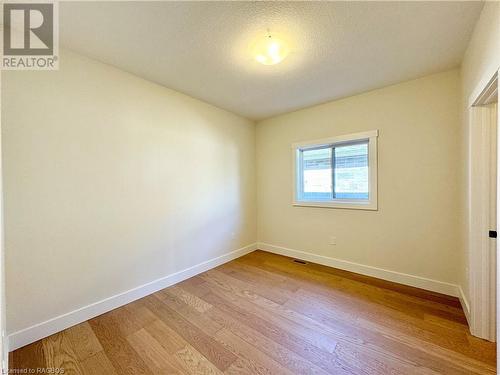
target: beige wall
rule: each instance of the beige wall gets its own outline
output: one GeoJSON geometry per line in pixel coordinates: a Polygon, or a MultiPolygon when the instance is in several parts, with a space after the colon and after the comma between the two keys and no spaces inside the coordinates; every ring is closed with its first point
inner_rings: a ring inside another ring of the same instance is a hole
{"type": "Polygon", "coordinates": [[[461,133],[462,145],[461,154],[462,166],[461,183],[462,188],[461,230],[462,236],[461,240],[460,265],[461,272],[459,282],[468,300],[470,299],[468,273],[469,275],[469,259],[468,239],[469,225],[468,220],[470,209],[469,205],[470,147],[471,131],[469,121],[469,100],[479,94],[478,90],[489,80],[500,67],[500,2],[486,2],[467,48],[461,68],[461,119],[461,133]]]}
{"type": "Polygon", "coordinates": [[[256,242],[255,181],[255,125],[250,121],[108,66],[68,52],[62,52],[59,72],[4,72],[2,124],[5,195],[8,328],[11,333],[245,246],[256,242]]]}
{"type": "Polygon", "coordinates": [[[460,246],[459,234],[460,192],[458,187],[460,167],[458,157],[460,148],[459,127],[459,71],[453,70],[381,89],[272,118],[257,124],[258,237],[260,242],[441,281],[455,284],[459,276],[458,250],[460,246]],[[379,211],[374,211],[297,207],[291,206],[293,189],[291,143],[365,131],[379,128],[378,158],[379,211]],[[329,245],[329,236],[337,236],[337,246],[329,245]]]}

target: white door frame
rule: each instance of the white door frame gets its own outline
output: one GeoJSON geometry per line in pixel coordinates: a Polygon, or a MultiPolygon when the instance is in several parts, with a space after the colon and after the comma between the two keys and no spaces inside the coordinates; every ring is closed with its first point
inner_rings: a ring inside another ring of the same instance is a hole
{"type": "MultiPolygon", "coordinates": [[[[0,373],[8,373],[8,345],[6,331],[6,319],[5,286],[5,262],[4,239],[4,229],[3,206],[2,164],[1,153],[2,148],[1,131],[1,118],[0,120],[0,373]]],[[[2,89],[2,76],[0,73],[0,92],[2,89]]],[[[0,114],[1,112],[1,102],[0,100],[0,114]]],[[[2,32],[0,32],[0,39],[2,36],[2,32]]]]}
{"type": "Polygon", "coordinates": [[[498,83],[498,71],[494,75],[479,91],[479,95],[474,96],[469,104],[470,141],[469,198],[469,276],[470,306],[469,324],[473,335],[492,341],[496,340],[497,319],[496,314],[497,289],[496,284],[497,268],[496,264],[497,240],[488,237],[489,230],[497,230],[497,205],[497,200],[500,196],[497,192],[497,186],[500,186],[498,169],[499,159],[497,144],[499,144],[497,130],[497,106],[490,104],[497,99],[498,83]]]}

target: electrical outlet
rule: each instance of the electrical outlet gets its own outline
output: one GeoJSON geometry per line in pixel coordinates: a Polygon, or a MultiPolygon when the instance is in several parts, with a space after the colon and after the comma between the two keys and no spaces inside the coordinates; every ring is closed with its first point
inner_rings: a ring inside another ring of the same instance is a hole
{"type": "Polygon", "coordinates": [[[332,245],[336,245],[336,240],[337,240],[335,236],[330,236],[329,240],[329,244],[332,245]]]}

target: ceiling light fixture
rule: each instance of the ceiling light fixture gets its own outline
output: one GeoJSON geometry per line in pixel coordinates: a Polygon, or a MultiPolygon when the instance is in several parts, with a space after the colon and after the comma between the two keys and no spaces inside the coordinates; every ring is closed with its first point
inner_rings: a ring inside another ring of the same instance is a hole
{"type": "Polygon", "coordinates": [[[289,52],[289,49],[283,40],[274,37],[269,33],[263,38],[256,43],[253,51],[255,60],[260,63],[266,65],[274,65],[279,63],[285,59],[289,52]]]}

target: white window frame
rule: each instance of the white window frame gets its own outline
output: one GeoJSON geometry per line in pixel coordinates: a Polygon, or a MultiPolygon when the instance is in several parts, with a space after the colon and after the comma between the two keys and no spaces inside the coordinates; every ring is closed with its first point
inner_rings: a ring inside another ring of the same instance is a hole
{"type": "Polygon", "coordinates": [[[370,210],[378,210],[377,166],[377,149],[378,129],[369,131],[338,136],[322,139],[296,143],[292,143],[293,171],[293,206],[334,208],[370,210]],[[368,157],[369,189],[369,196],[368,200],[333,199],[328,201],[302,201],[297,199],[298,195],[298,186],[300,173],[298,160],[301,151],[314,148],[332,146],[338,146],[343,144],[347,144],[358,141],[368,141],[368,157]]]}

